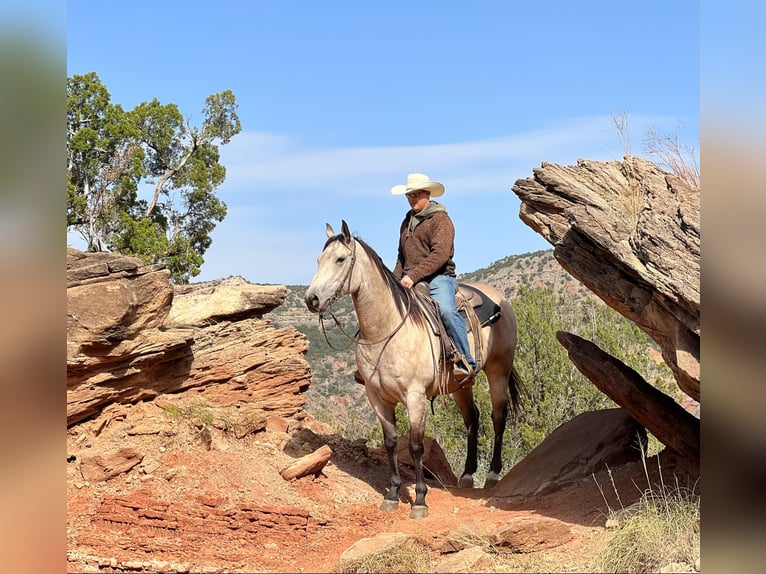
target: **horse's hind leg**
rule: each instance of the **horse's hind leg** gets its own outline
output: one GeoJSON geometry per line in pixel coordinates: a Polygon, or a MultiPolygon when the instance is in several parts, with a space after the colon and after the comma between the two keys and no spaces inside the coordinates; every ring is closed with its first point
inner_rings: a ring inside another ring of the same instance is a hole
{"type": "Polygon", "coordinates": [[[493,451],[489,469],[485,482],[484,489],[491,488],[496,485],[500,478],[500,473],[502,469],[502,455],[503,437],[506,426],[508,411],[507,376],[501,374],[491,373],[487,373],[489,384],[490,394],[492,405],[492,417],[494,433],[494,438],[493,451]]]}
{"type": "Polygon", "coordinates": [[[473,392],[471,387],[467,387],[456,391],[453,395],[456,404],[462,415],[467,433],[467,451],[464,469],[458,483],[458,488],[473,488],[473,474],[476,472],[478,464],[477,460],[478,454],[478,431],[480,414],[473,397],[473,392]]]}

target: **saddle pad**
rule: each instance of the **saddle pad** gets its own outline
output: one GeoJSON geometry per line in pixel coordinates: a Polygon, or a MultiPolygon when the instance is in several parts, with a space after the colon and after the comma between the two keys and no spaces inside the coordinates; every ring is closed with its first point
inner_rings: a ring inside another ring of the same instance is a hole
{"type": "MultiPolygon", "coordinates": [[[[460,283],[458,290],[459,294],[472,306],[477,317],[479,323],[482,327],[490,323],[494,323],[500,316],[500,307],[482,291],[473,286],[460,283]]],[[[467,319],[465,312],[461,308],[460,312],[468,326],[467,319]]]]}

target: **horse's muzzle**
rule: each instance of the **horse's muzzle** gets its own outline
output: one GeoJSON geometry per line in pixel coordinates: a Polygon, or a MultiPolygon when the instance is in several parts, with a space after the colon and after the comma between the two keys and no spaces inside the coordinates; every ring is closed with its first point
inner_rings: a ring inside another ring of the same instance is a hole
{"type": "Polygon", "coordinates": [[[307,307],[309,311],[315,313],[319,312],[320,302],[318,296],[315,294],[307,293],[305,298],[305,302],[307,307]]]}

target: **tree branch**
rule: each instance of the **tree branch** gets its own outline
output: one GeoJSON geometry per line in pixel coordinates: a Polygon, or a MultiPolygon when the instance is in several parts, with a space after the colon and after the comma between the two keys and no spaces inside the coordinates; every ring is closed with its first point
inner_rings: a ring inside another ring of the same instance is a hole
{"type": "Polygon", "coordinates": [[[180,161],[177,165],[165,171],[156,184],[152,200],[149,204],[145,213],[144,219],[148,219],[153,213],[156,208],[159,196],[166,182],[169,180],[183,168],[195,152],[197,148],[197,143],[195,139],[193,139],[191,149],[180,161]]]}

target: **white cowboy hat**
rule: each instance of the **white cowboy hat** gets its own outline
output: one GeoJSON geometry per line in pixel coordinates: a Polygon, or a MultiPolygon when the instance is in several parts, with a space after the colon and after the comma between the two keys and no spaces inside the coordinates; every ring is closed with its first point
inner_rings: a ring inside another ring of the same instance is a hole
{"type": "Polygon", "coordinates": [[[412,173],[408,175],[406,184],[402,185],[396,185],[391,188],[391,194],[396,195],[406,194],[412,191],[423,190],[428,190],[433,198],[443,195],[445,188],[442,183],[434,181],[430,181],[427,175],[419,173],[412,173]]]}

